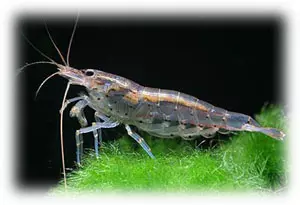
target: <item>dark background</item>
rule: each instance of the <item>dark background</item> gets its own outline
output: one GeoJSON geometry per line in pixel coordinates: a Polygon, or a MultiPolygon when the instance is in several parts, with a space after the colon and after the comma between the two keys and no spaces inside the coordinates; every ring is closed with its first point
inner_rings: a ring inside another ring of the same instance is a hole
{"type": "MultiPolygon", "coordinates": [[[[73,41],[70,58],[70,63],[72,67],[80,69],[98,69],[125,77],[145,86],[176,90],[189,94],[219,107],[253,116],[258,113],[265,103],[284,103],[281,98],[282,83],[283,76],[281,47],[283,35],[283,27],[281,18],[277,16],[260,17],[254,16],[220,16],[215,17],[193,16],[178,17],[114,16],[94,16],[85,17],[81,14],[73,41]]],[[[55,66],[47,65],[36,65],[27,68],[19,77],[19,90],[17,99],[19,111],[19,127],[17,163],[17,172],[20,185],[27,187],[42,185],[46,188],[58,182],[62,176],[59,133],[59,111],[67,81],[60,77],[56,77],[47,82],[35,100],[35,92],[43,79],[56,71],[55,66]]],[[[46,60],[27,43],[21,32],[37,47],[47,55],[59,62],[61,61],[46,32],[43,18],[37,17],[22,16],[17,21],[16,26],[20,67],[28,63],[42,60],[46,60]]],[[[66,57],[69,39],[71,35],[75,19],[64,17],[48,18],[44,17],[52,36],[62,53],[66,57]]],[[[75,130],[80,127],[77,120],[68,116],[70,107],[65,111],[64,128],[65,159],[68,168],[74,168],[75,154],[75,130]]],[[[125,134],[123,127],[112,130],[106,130],[104,134],[104,140],[111,139],[118,135],[125,134]]],[[[85,89],[75,86],[70,88],[69,99],[85,89]]],[[[92,137],[87,135],[85,139],[85,147],[92,147],[92,137]]],[[[86,109],[88,119],[92,119],[92,110],[86,109]]]]}

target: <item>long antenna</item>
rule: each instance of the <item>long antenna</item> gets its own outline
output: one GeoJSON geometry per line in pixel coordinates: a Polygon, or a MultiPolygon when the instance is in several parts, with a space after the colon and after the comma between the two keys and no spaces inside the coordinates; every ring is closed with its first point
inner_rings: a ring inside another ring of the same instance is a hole
{"type": "Polygon", "coordinates": [[[59,74],[61,72],[56,72],[52,74],[45,79],[40,85],[36,92],[35,97],[36,99],[39,92],[42,87],[48,80],[54,76],[59,74]]]}
{"type": "Polygon", "coordinates": [[[55,61],[41,51],[26,37],[23,33],[22,31],[21,33],[22,35],[25,39],[34,49],[35,50],[41,54],[43,56],[52,62],[56,62],[55,61]]]}
{"type": "Polygon", "coordinates": [[[63,168],[64,184],[65,190],[67,190],[66,172],[65,169],[64,152],[63,135],[63,114],[66,100],[67,93],[69,89],[70,85],[70,83],[68,83],[65,91],[62,103],[60,115],[60,133],[61,149],[62,164],[63,168]]]}
{"type": "Polygon", "coordinates": [[[58,65],[54,62],[48,61],[38,61],[34,62],[27,64],[23,66],[19,69],[18,74],[23,71],[26,67],[33,65],[40,64],[47,64],[58,65]]]}
{"type": "Polygon", "coordinates": [[[65,60],[64,59],[64,58],[60,51],[56,45],[50,33],[46,23],[45,22],[45,27],[48,35],[53,45],[57,51],[64,64],[67,65],[65,60]]]}
{"type": "Polygon", "coordinates": [[[76,29],[79,18],[79,13],[77,13],[77,15],[73,30],[69,43],[67,55],[67,66],[69,66],[69,56],[72,43],[73,39],[76,29]]]}

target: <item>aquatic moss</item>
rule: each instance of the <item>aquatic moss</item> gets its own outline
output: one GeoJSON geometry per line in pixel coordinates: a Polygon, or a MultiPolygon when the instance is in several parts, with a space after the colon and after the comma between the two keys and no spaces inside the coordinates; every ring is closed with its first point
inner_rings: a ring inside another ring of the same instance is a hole
{"type": "MultiPolygon", "coordinates": [[[[78,168],[67,176],[68,192],[75,193],[81,193],[85,192],[96,193],[126,191],[126,192],[153,191],[172,191],[188,192],[203,191],[207,192],[232,191],[242,191],[246,190],[255,191],[276,192],[282,190],[287,184],[287,175],[285,149],[287,140],[282,141],[278,141],[259,133],[241,132],[235,134],[231,134],[229,138],[223,139],[221,135],[214,139],[217,143],[206,143],[206,146],[201,146],[196,148],[194,143],[177,139],[162,139],[145,136],[145,139],[152,149],[156,159],[152,160],[130,137],[126,136],[114,142],[104,143],[101,149],[101,157],[97,159],[92,150],[86,152],[84,158],[82,167],[78,168]]],[[[286,131],[285,120],[280,107],[276,106],[269,106],[263,108],[260,114],[256,116],[257,121],[264,126],[275,127],[286,131]]],[[[54,194],[65,193],[62,181],[59,185],[50,191],[54,194]]]]}

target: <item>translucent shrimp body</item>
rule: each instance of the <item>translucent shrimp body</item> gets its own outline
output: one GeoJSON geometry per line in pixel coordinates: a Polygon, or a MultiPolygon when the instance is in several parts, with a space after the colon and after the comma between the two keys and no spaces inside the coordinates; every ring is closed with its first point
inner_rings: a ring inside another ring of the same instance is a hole
{"type": "MultiPolygon", "coordinates": [[[[144,149],[148,153],[150,157],[155,158],[149,147],[143,139],[136,133],[131,130],[130,126],[134,126],[151,134],[158,137],[169,138],[181,137],[186,140],[191,140],[201,136],[208,138],[213,136],[216,132],[233,131],[242,131],[261,132],[273,138],[280,140],[284,138],[285,134],[277,129],[261,127],[256,121],[249,116],[242,114],[228,111],[214,106],[189,95],[175,91],[156,88],[145,87],[123,77],[97,70],[90,69],[84,70],[79,70],[66,66],[59,65],[59,70],[58,74],[68,79],[70,84],[74,84],[84,86],[87,90],[88,94],[76,98],[70,101],[80,100],[71,110],[71,116],[76,116],[83,128],[78,131],[76,135],[78,150],[78,154],[82,143],[80,135],[87,132],[93,132],[96,140],[101,135],[99,131],[102,128],[111,128],[120,124],[124,124],[129,135],[135,139],[144,149]],[[85,127],[87,124],[83,111],[86,106],[88,106],[96,111],[95,113],[96,121],[91,127],[85,127]],[[99,122],[101,118],[105,122],[99,122]]],[[[79,155],[77,161],[81,161],[79,155]]]]}
{"type": "MultiPolygon", "coordinates": [[[[46,25],[46,30],[53,45],[57,51],[64,64],[64,65],[59,64],[36,48],[25,36],[25,38],[31,46],[49,61],[40,61],[25,65],[21,70],[28,66],[36,64],[48,64],[55,65],[58,71],[44,80],[40,86],[38,92],[46,81],[56,75],[59,75],[68,80],[68,85],[64,97],[65,98],[70,85],[79,85],[86,88],[87,94],[76,97],[65,101],[63,100],[61,113],[69,103],[76,102],[70,112],[70,116],[77,118],[82,128],[77,130],[75,134],[77,153],[77,162],[79,165],[83,151],[83,133],[93,132],[94,137],[94,142],[96,155],[98,156],[98,145],[102,140],[101,129],[108,128],[113,128],[121,124],[124,124],[128,134],[137,142],[138,142],[151,158],[154,158],[150,148],[141,136],[132,130],[130,126],[134,126],[155,136],[165,138],[171,138],[180,137],[186,140],[191,140],[201,136],[208,138],[213,137],[215,133],[220,132],[221,133],[235,131],[261,132],[275,139],[282,140],[285,135],[282,131],[272,128],[261,127],[256,121],[249,116],[242,114],[228,111],[214,106],[189,95],[175,91],[156,88],[145,87],[123,77],[93,69],[87,69],[81,70],[73,68],[69,66],[69,55],[72,42],[78,20],[78,15],[76,21],[68,47],[67,60],[65,60],[62,54],[54,42],[46,25]],[[83,110],[88,106],[95,111],[95,121],[89,127],[83,110]]],[[[61,116],[61,139],[62,137],[62,115],[61,116]]]]}

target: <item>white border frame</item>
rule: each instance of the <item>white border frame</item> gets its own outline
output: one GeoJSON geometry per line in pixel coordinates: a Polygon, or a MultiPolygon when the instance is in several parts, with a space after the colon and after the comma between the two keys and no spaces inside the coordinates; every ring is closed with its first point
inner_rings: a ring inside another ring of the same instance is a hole
{"type": "Polygon", "coordinates": [[[126,204],[140,203],[139,204],[167,203],[212,204],[220,203],[225,204],[233,204],[248,203],[281,204],[285,203],[294,204],[297,199],[300,192],[299,173],[299,161],[297,162],[299,154],[299,138],[296,134],[296,128],[300,126],[299,102],[300,92],[296,89],[299,87],[300,51],[300,5],[296,1],[272,1],[268,0],[224,1],[219,0],[195,1],[186,0],[182,1],[165,1],[161,0],[143,1],[92,1],[86,0],[78,2],[74,0],[68,1],[55,0],[47,1],[4,1],[1,1],[0,9],[1,21],[0,35],[1,39],[0,43],[1,87],[1,117],[0,170],[0,181],[1,185],[0,198],[1,204],[22,203],[36,204],[45,203],[87,203],[92,202],[96,204],[105,204],[109,203],[126,204]],[[27,192],[21,193],[15,190],[14,179],[13,173],[15,173],[13,165],[14,153],[13,147],[15,133],[13,121],[17,114],[14,109],[14,105],[13,98],[16,91],[15,70],[16,48],[14,40],[15,34],[15,19],[19,14],[27,12],[32,13],[39,12],[45,14],[65,13],[76,12],[78,8],[80,12],[115,13],[143,13],[147,12],[154,13],[168,13],[183,14],[192,12],[205,14],[216,13],[240,14],[257,12],[261,14],[273,12],[278,13],[284,16],[287,30],[284,48],[284,66],[286,70],[284,82],[286,82],[285,98],[289,105],[290,114],[289,153],[290,165],[289,186],[287,192],[280,196],[261,196],[245,194],[229,196],[232,194],[222,194],[219,196],[196,196],[196,194],[186,195],[171,194],[143,195],[101,195],[100,198],[86,197],[81,197],[75,200],[70,200],[70,198],[56,198],[46,197],[37,192],[27,192]]]}

